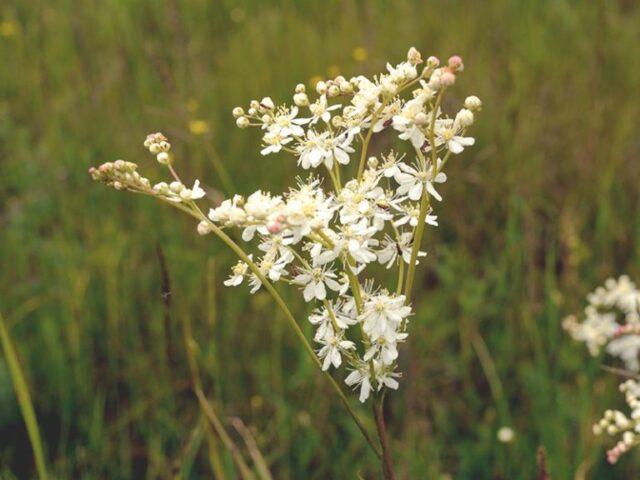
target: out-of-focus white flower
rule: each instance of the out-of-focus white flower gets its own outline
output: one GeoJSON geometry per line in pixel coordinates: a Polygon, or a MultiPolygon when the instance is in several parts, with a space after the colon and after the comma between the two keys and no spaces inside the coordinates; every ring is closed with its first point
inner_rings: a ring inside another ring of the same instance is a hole
{"type": "Polygon", "coordinates": [[[585,310],[585,318],[580,322],[575,315],[568,316],[563,322],[563,327],[575,340],[584,342],[587,346],[591,355],[598,355],[604,346],[607,353],[622,360],[625,364],[626,368],[635,371],[640,370],[639,354],[640,350],[640,292],[627,276],[621,276],[618,280],[608,279],[603,286],[598,288],[587,297],[589,303],[585,310]]]}
{"type": "Polygon", "coordinates": [[[497,432],[497,438],[500,442],[505,443],[510,443],[514,438],[515,434],[512,428],[506,426],[502,426],[497,432]]]}
{"type": "Polygon", "coordinates": [[[614,464],[619,460],[620,456],[629,451],[631,448],[640,444],[640,384],[636,380],[628,379],[619,386],[621,392],[625,394],[625,399],[632,413],[628,416],[618,410],[606,410],[602,419],[593,426],[593,431],[595,435],[600,435],[606,433],[611,436],[621,434],[622,438],[615,446],[606,452],[607,459],[609,463],[614,464]]]}

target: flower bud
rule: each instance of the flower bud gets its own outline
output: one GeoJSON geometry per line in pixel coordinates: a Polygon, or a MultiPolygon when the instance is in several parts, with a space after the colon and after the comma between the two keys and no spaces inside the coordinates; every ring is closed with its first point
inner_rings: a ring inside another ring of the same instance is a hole
{"type": "Polygon", "coordinates": [[[474,120],[474,115],[470,110],[466,109],[461,109],[456,116],[457,122],[460,126],[464,128],[469,126],[473,124],[474,120]]]}
{"type": "Polygon", "coordinates": [[[295,93],[304,93],[306,92],[306,88],[304,84],[300,83],[296,85],[295,89],[295,93]]]}
{"type": "Polygon", "coordinates": [[[204,221],[200,221],[197,226],[197,230],[198,234],[203,236],[209,234],[211,231],[210,227],[208,222],[204,221]]]}
{"type": "Polygon", "coordinates": [[[407,54],[407,60],[414,66],[419,64],[422,62],[422,58],[420,53],[416,48],[412,46],[409,50],[407,54]]]}
{"type": "Polygon", "coordinates": [[[250,108],[254,110],[254,111],[259,109],[260,107],[260,103],[256,100],[251,100],[250,104],[250,108]]]}
{"type": "Polygon", "coordinates": [[[321,95],[327,92],[327,86],[325,82],[323,81],[319,81],[316,85],[316,92],[321,95]]]}
{"type": "Polygon", "coordinates": [[[427,60],[427,66],[432,69],[434,69],[438,67],[440,63],[440,61],[437,57],[433,56],[429,56],[427,60]]]}
{"type": "Polygon", "coordinates": [[[242,116],[238,118],[237,117],[236,124],[239,128],[245,128],[249,126],[249,122],[250,123],[248,118],[244,116],[242,116]]]}
{"type": "Polygon", "coordinates": [[[455,56],[450,57],[448,61],[448,66],[455,72],[460,72],[464,70],[464,66],[461,57],[457,55],[453,55],[455,56]]]}
{"type": "Polygon", "coordinates": [[[260,106],[265,109],[268,110],[273,110],[275,107],[273,100],[269,97],[264,97],[260,102],[260,106]]]}
{"type": "Polygon", "coordinates": [[[280,221],[276,220],[272,222],[271,222],[267,225],[267,229],[269,233],[274,234],[280,233],[281,232],[283,227],[280,221]]]}
{"type": "Polygon", "coordinates": [[[171,192],[178,194],[183,190],[186,188],[181,182],[175,181],[168,185],[171,192]]]}
{"type": "Polygon", "coordinates": [[[171,161],[170,155],[168,152],[164,151],[157,154],[156,158],[158,162],[159,163],[163,165],[168,165],[171,161]]]}
{"type": "Polygon", "coordinates": [[[353,92],[353,85],[349,82],[345,80],[341,82],[340,81],[339,87],[342,93],[349,93],[353,92]]]}
{"type": "Polygon", "coordinates": [[[370,168],[374,169],[378,167],[379,163],[377,158],[374,156],[372,156],[367,159],[367,164],[369,167],[370,168]]]}
{"type": "Polygon", "coordinates": [[[428,119],[428,118],[427,114],[423,112],[420,112],[416,114],[414,119],[414,123],[418,125],[423,125],[427,123],[428,119]]]}
{"type": "Polygon", "coordinates": [[[476,96],[470,96],[465,99],[464,104],[465,108],[466,108],[472,111],[480,111],[482,106],[482,103],[480,99],[476,96]]]}
{"type": "Polygon", "coordinates": [[[335,85],[332,85],[328,88],[327,93],[329,97],[335,97],[339,95],[340,94],[340,90],[339,87],[334,84],[335,85]]]}
{"type": "Polygon", "coordinates": [[[238,118],[244,115],[244,109],[238,106],[233,109],[232,113],[234,117],[234,118],[238,118]]]}
{"type": "Polygon", "coordinates": [[[447,71],[443,72],[440,79],[443,86],[450,86],[454,84],[456,79],[456,77],[454,73],[450,71],[447,71]]]}
{"type": "Polygon", "coordinates": [[[304,92],[300,92],[295,94],[294,93],[293,99],[296,106],[303,107],[309,105],[309,100],[307,94],[304,92]]]}

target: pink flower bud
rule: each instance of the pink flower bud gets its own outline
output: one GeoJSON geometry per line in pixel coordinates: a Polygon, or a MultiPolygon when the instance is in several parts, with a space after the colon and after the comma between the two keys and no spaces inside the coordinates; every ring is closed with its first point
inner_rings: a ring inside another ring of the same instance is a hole
{"type": "Polygon", "coordinates": [[[455,74],[450,71],[446,70],[441,76],[441,84],[444,86],[450,86],[454,84],[456,79],[456,78],[455,74]]]}
{"type": "Polygon", "coordinates": [[[463,62],[460,56],[454,55],[449,58],[448,62],[448,66],[454,71],[462,71],[464,66],[463,67],[463,62]]]}
{"type": "Polygon", "coordinates": [[[279,221],[275,221],[270,223],[267,227],[268,232],[272,234],[276,234],[280,232],[282,229],[282,225],[279,221]]]}

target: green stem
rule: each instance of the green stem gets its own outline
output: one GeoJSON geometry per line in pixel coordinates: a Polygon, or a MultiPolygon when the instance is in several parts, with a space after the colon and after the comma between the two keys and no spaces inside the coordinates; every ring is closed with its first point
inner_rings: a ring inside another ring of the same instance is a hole
{"type": "Polygon", "coordinates": [[[386,480],[396,480],[396,477],[393,466],[393,462],[390,447],[388,441],[383,411],[384,395],[383,393],[379,398],[375,398],[372,403],[372,408],[383,453],[382,464],[383,473],[386,480]]]}
{"type": "MultiPolygon", "coordinates": [[[[418,218],[418,222],[414,236],[409,266],[406,279],[405,290],[405,302],[409,304],[413,285],[417,257],[420,247],[425,227],[425,220],[428,213],[430,203],[428,191],[424,188],[421,200],[418,218]]],[[[437,112],[444,92],[444,88],[442,88],[438,95],[432,111],[432,115],[429,133],[429,141],[431,148],[431,163],[434,173],[434,179],[438,172],[437,163],[437,155],[435,141],[435,124],[437,116],[437,112]]],[[[425,168],[427,168],[426,163],[420,149],[416,150],[425,168]]]]}
{"type": "Polygon", "coordinates": [[[0,338],[11,376],[18,403],[26,426],[30,442],[33,450],[37,472],[40,479],[45,480],[48,478],[43,445],[40,435],[36,417],[32,402],[26,381],[24,376],[15,350],[8,331],[6,328],[2,315],[0,313],[0,338]]]}

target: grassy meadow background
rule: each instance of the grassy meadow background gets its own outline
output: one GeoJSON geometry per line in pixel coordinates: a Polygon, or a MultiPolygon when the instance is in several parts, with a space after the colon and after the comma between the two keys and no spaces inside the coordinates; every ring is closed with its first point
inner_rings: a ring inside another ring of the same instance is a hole
{"type": "MultiPolygon", "coordinates": [[[[198,478],[235,478],[231,458],[207,429],[191,387],[183,336],[184,325],[191,325],[199,368],[207,394],[225,421],[238,417],[250,427],[276,479],[377,479],[379,465],[265,293],[250,296],[245,289],[226,290],[221,284],[235,260],[218,241],[196,236],[194,222],[148,199],[120,194],[91,182],[87,168],[118,157],[138,162],[151,179],[163,174],[141,145],[147,133],[160,130],[172,139],[182,177],[202,179],[214,200],[234,191],[248,194],[260,186],[277,192],[288,186],[296,168],[290,158],[260,157],[258,133],[236,130],[230,109],[266,95],[287,102],[296,83],[323,77],[380,72],[388,59],[397,64],[412,44],[426,55],[462,55],[467,69],[452,90],[452,105],[475,93],[485,102],[474,131],[478,143],[449,164],[438,229],[429,229],[425,247],[430,253],[417,281],[416,310],[410,343],[401,354],[401,391],[388,396],[388,417],[398,470],[402,479],[534,479],[537,447],[543,444],[552,478],[636,478],[640,473],[640,454],[632,452],[613,468],[604,464],[604,444],[591,435],[591,424],[606,407],[621,405],[617,379],[560,329],[563,316],[583,309],[585,294],[609,276],[627,273],[640,282],[640,142],[638,134],[640,70],[640,8],[634,1],[351,1],[101,0],[4,0],[0,12],[0,306],[27,377],[44,441],[49,469],[56,478],[112,479],[198,478]],[[170,312],[164,310],[158,245],[163,252],[172,287],[170,312]],[[507,445],[496,440],[496,431],[505,424],[515,430],[515,439],[507,445]]],[[[35,477],[33,457],[4,358],[0,362],[0,479],[35,477]]],[[[310,335],[297,293],[286,292],[310,335]]],[[[382,140],[372,150],[389,149],[392,141],[382,140]]]]}

